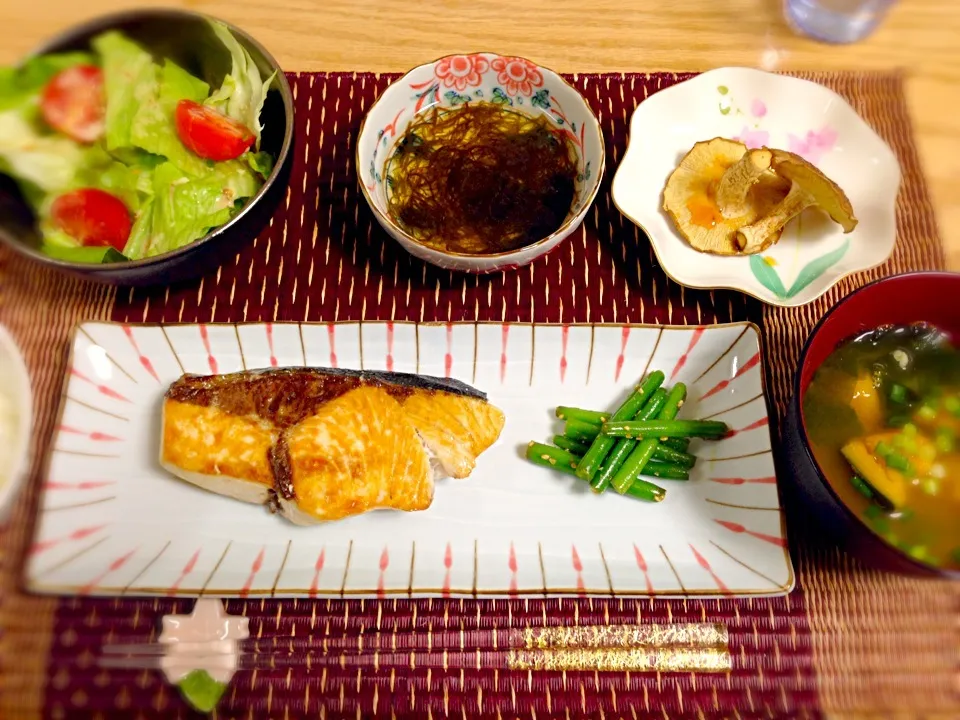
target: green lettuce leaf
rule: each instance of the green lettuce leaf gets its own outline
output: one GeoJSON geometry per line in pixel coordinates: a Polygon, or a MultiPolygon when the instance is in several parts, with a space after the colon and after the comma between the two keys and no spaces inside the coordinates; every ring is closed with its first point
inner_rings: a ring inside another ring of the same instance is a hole
{"type": "MultiPolygon", "coordinates": [[[[28,187],[36,188],[43,193],[51,193],[63,190],[71,185],[78,169],[86,161],[83,147],[66,137],[44,133],[21,112],[14,110],[0,111],[0,162],[4,171],[28,187]]],[[[26,192],[29,200],[35,202],[34,193],[26,192]]]]}
{"type": "Polygon", "coordinates": [[[242,156],[254,171],[259,174],[262,178],[266,179],[272,171],[274,164],[274,159],[268,152],[248,152],[242,156]]]}
{"type": "Polygon", "coordinates": [[[117,160],[97,144],[85,149],[83,161],[79,167],[70,188],[90,187],[104,190],[120,198],[131,212],[135,213],[140,209],[143,198],[153,192],[152,169],[148,163],[138,163],[126,164],[117,160]]]}
{"type": "Polygon", "coordinates": [[[257,192],[263,183],[246,163],[239,159],[215,164],[204,177],[192,178],[169,161],[156,168],[153,174],[154,194],[149,211],[144,212],[137,221],[124,253],[132,259],[148,257],[178,249],[204,236],[208,231],[229,221],[237,213],[237,205],[257,192]],[[146,229],[146,216],[149,215],[149,235],[146,229]]]}
{"type": "Polygon", "coordinates": [[[82,64],[91,65],[98,64],[92,54],[83,52],[42,55],[29,59],[20,66],[0,68],[0,111],[30,105],[36,105],[39,100],[40,92],[53,76],[67,68],[82,64]]]}
{"type": "Polygon", "coordinates": [[[127,257],[133,259],[141,259],[147,256],[147,249],[152,233],[154,198],[151,196],[143,203],[131,229],[130,235],[124,248],[123,254],[127,257]]]}
{"type": "Polygon", "coordinates": [[[179,101],[187,99],[201,104],[209,93],[209,86],[201,80],[194,77],[171,61],[166,60],[159,72],[158,94],[142,103],[133,119],[130,133],[131,143],[150,153],[164,157],[183,171],[194,176],[201,176],[208,172],[210,163],[196,155],[184,146],[178,135],[175,124],[175,111],[179,101]]]}
{"type": "Polygon", "coordinates": [[[112,247],[86,247],[76,246],[70,247],[46,242],[41,247],[41,252],[53,258],[70,262],[96,264],[105,263],[122,262],[128,259],[112,247]]]}
{"type": "Polygon", "coordinates": [[[43,239],[43,245],[48,246],[62,248],[76,248],[80,247],[80,242],[59,229],[52,226],[41,227],[43,239]]]}
{"type": "Polygon", "coordinates": [[[159,95],[159,67],[148,52],[116,31],[109,31],[96,37],[92,43],[102,59],[107,106],[106,111],[106,148],[111,151],[133,146],[132,136],[133,122],[142,105],[156,103],[159,95]]]}
{"type": "Polygon", "coordinates": [[[264,82],[254,61],[225,25],[215,21],[210,21],[214,32],[230,52],[232,61],[231,71],[225,78],[220,88],[205,103],[244,125],[253,132],[256,138],[255,149],[259,151],[262,128],[260,121],[260,113],[276,72],[264,82]]]}

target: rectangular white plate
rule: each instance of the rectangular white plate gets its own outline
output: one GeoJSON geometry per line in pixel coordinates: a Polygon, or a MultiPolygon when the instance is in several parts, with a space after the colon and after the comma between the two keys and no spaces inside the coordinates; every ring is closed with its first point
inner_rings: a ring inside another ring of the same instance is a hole
{"type": "Polygon", "coordinates": [[[52,445],[35,539],[28,556],[27,577],[31,590],[56,594],[265,596],[588,595],[779,595],[791,590],[794,576],[786,546],[763,389],[758,330],[751,324],[686,327],[587,325],[351,323],[146,326],[88,323],[76,331],[59,424],[52,445]],[[161,399],[168,385],[184,372],[201,374],[301,365],[390,370],[455,377],[475,385],[506,413],[506,424],[498,444],[482,455],[469,479],[439,481],[431,508],[419,513],[379,511],[322,526],[296,527],[263,509],[209,493],[166,474],[158,465],[161,399]],[[737,433],[721,442],[691,446],[701,459],[688,482],[660,481],[669,490],[665,502],[650,505],[609,492],[594,496],[584,483],[529,464],[520,457],[529,439],[548,442],[558,428],[553,409],[560,404],[600,409],[615,408],[648,368],[664,370],[670,382],[687,382],[690,396],[681,417],[722,417],[737,433]]]}

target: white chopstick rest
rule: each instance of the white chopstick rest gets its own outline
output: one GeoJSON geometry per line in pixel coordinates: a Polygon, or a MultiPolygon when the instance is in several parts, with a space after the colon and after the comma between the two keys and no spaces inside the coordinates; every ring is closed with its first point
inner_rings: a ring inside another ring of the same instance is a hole
{"type": "Polygon", "coordinates": [[[161,656],[160,665],[167,680],[175,686],[192,671],[205,670],[214,681],[227,685],[238,668],[240,654],[239,643],[249,638],[249,618],[227,615],[220,599],[198,598],[191,615],[167,615],[162,620],[162,630],[159,641],[165,648],[165,653],[161,656]]]}

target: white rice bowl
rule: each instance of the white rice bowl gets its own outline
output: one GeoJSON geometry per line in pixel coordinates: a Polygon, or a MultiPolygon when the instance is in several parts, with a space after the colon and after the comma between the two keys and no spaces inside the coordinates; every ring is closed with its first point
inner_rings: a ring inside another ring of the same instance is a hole
{"type": "Polygon", "coordinates": [[[0,324],[0,521],[5,520],[12,502],[23,482],[29,467],[29,449],[32,424],[32,398],[30,377],[19,349],[12,336],[4,326],[0,324]]]}

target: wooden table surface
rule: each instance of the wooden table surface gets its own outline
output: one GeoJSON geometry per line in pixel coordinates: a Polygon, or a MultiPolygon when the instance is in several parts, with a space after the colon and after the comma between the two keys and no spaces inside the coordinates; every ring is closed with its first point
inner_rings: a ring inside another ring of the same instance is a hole
{"type": "MultiPolygon", "coordinates": [[[[420,6],[395,0],[182,0],[162,4],[198,10],[234,22],[258,38],[286,69],[400,71],[448,53],[483,50],[526,56],[559,71],[698,70],[727,65],[753,66],[768,69],[902,69],[907,75],[907,95],[918,143],[951,269],[960,270],[960,3],[956,0],[902,0],[871,39],[849,46],[825,46],[794,35],[782,19],[782,0],[583,0],[566,3],[555,0],[440,0],[420,6]]],[[[12,63],[47,36],[93,15],[143,5],[122,0],[4,0],[0,5],[0,64],[12,63]]]]}

